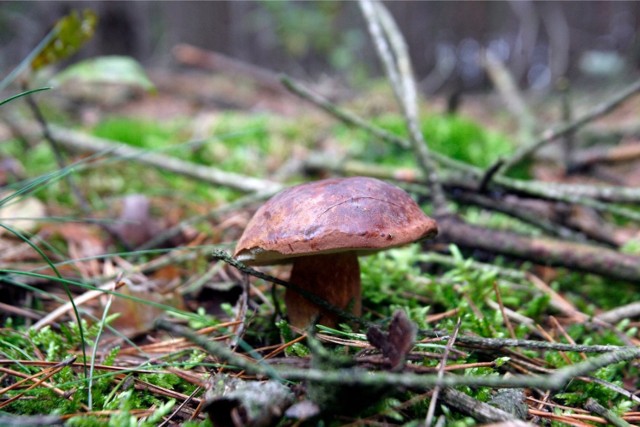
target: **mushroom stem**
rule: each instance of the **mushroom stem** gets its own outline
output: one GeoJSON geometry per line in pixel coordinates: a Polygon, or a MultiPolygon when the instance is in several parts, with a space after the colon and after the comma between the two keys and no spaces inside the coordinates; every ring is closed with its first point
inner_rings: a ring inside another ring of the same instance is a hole
{"type": "MultiPolygon", "coordinates": [[[[360,271],[356,252],[342,252],[340,253],[307,256],[296,258],[291,272],[290,281],[330,303],[357,316],[361,316],[361,292],[360,271]]],[[[317,323],[332,327],[337,326],[338,316],[334,313],[328,312],[305,298],[296,292],[288,289],[285,295],[285,302],[290,323],[301,328],[305,328],[319,315],[317,323]]]]}

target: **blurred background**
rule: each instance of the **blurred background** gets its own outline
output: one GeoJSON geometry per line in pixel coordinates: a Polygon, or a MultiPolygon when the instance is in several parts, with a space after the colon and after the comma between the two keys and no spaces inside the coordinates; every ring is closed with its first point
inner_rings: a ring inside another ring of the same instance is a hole
{"type": "MultiPolygon", "coordinates": [[[[96,37],[71,60],[101,55],[129,55],[150,66],[173,67],[172,47],[184,43],[220,53],[269,70],[284,71],[297,77],[315,79],[328,75],[355,86],[380,73],[375,53],[368,36],[357,3],[316,1],[294,2],[255,1],[229,2],[126,2],[122,1],[96,2],[4,2],[0,3],[0,73],[6,75],[38,42],[58,19],[73,9],[91,8],[100,17],[96,37]]],[[[479,61],[482,50],[487,49],[506,64],[523,88],[541,91],[551,90],[558,77],[567,76],[571,81],[592,82],[612,81],[633,75],[640,64],[640,46],[638,36],[640,2],[606,1],[577,2],[487,1],[461,2],[415,2],[391,1],[385,3],[397,21],[410,47],[417,79],[424,93],[483,90],[490,85],[479,61]]]]}

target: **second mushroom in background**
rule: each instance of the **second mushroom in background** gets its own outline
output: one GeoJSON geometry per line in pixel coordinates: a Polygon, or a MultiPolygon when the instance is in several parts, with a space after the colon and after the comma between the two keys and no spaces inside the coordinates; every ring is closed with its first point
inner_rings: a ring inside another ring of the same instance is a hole
{"type": "MultiPolygon", "coordinates": [[[[357,316],[361,315],[361,286],[358,256],[433,237],[437,234],[436,222],[424,214],[415,201],[402,189],[377,179],[365,177],[327,179],[295,186],[282,191],[260,207],[248,224],[236,247],[234,256],[240,261],[253,265],[293,263],[290,281],[340,309],[348,311],[357,316]]],[[[288,289],[284,297],[290,323],[301,328],[307,327],[315,318],[321,324],[334,327],[338,321],[338,315],[322,309],[294,291],[288,289]]]]}

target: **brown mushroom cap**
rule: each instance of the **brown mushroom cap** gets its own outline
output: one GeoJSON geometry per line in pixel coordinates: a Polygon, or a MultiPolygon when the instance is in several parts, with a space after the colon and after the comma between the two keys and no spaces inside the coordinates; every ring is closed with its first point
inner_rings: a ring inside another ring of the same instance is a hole
{"type": "Polygon", "coordinates": [[[234,256],[241,261],[256,265],[288,262],[293,257],[351,251],[365,253],[402,245],[437,235],[437,223],[424,214],[420,208],[405,191],[380,180],[366,177],[352,177],[322,180],[293,187],[284,190],[265,203],[254,215],[237,244],[234,256]]]}

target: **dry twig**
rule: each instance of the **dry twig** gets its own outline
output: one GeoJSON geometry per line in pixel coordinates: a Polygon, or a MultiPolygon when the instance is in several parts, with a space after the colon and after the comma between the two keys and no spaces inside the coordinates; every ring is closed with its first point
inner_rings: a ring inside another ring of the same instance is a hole
{"type": "Polygon", "coordinates": [[[367,21],[369,30],[401,108],[406,120],[412,149],[416,155],[418,163],[424,174],[430,191],[436,217],[449,213],[446,197],[442,188],[435,163],[433,159],[419,127],[417,93],[407,48],[404,40],[391,15],[382,3],[377,0],[361,0],[359,3],[361,10],[367,21]]]}

